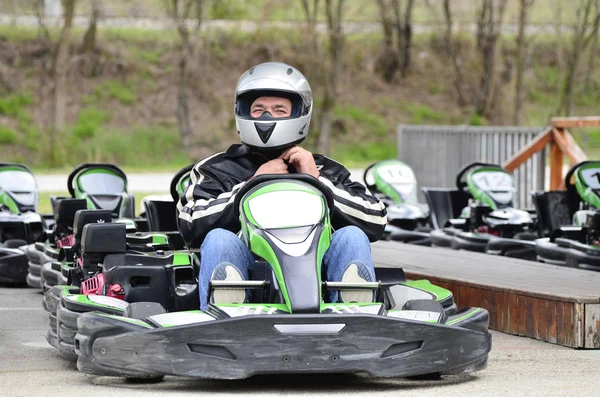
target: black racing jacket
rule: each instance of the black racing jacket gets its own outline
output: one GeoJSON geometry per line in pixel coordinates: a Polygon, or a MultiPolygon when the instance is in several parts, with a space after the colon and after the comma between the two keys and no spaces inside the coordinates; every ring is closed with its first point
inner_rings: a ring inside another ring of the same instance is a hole
{"type": "MultiPolygon", "coordinates": [[[[223,228],[236,233],[241,229],[239,219],[235,217],[234,205],[236,194],[247,181],[251,179],[260,166],[270,160],[265,154],[251,149],[244,145],[237,144],[230,147],[226,152],[216,154],[201,161],[195,165],[191,173],[191,182],[185,193],[179,200],[177,208],[179,231],[188,247],[198,248],[209,231],[215,228],[223,228]]],[[[334,207],[331,211],[331,223],[334,230],[347,226],[354,225],[363,230],[371,242],[381,238],[387,221],[386,210],[383,204],[376,198],[360,183],[350,180],[350,173],[343,165],[322,155],[313,154],[320,175],[319,180],[332,191],[334,199],[334,207]]]]}

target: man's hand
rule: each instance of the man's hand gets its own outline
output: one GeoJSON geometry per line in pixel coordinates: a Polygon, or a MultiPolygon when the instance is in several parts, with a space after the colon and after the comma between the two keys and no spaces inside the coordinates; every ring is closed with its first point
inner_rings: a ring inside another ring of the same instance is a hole
{"type": "Polygon", "coordinates": [[[320,174],[316,166],[313,155],[311,152],[298,146],[293,146],[282,153],[279,158],[286,161],[290,164],[294,166],[299,173],[303,173],[308,174],[316,178],[318,178],[320,174]]]}
{"type": "Polygon", "coordinates": [[[262,174],[288,174],[288,167],[282,158],[278,158],[269,161],[260,166],[256,172],[255,171],[254,177],[262,174]]]}

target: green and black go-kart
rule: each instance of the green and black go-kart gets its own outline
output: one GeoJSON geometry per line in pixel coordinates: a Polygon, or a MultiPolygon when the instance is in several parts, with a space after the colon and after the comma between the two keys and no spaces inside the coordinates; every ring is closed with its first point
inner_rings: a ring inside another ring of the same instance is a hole
{"type": "MultiPolygon", "coordinates": [[[[345,283],[324,281],[321,276],[321,260],[331,241],[329,210],[333,202],[332,192],[318,180],[307,175],[264,175],[252,179],[236,195],[235,208],[239,210],[243,240],[259,259],[251,269],[249,281],[211,281],[211,295],[217,289],[244,289],[252,291],[250,300],[241,304],[213,302],[206,311],[198,310],[197,290],[178,280],[189,281],[191,277],[172,276],[170,287],[160,293],[149,286],[139,295],[134,294],[133,280],[156,276],[144,274],[154,267],[141,261],[141,266],[130,266],[131,260],[114,257],[112,244],[124,244],[104,238],[116,233],[102,230],[120,226],[92,224],[84,226],[83,240],[95,248],[84,248],[84,260],[103,268],[104,272],[119,272],[120,266],[132,272],[121,280],[115,277],[112,282],[127,284],[131,287],[122,298],[80,294],[84,288],[54,287],[46,295],[50,316],[49,342],[61,349],[63,356],[69,357],[70,341],[74,344],[78,369],[86,373],[134,378],[159,378],[166,375],[206,378],[237,379],[259,374],[290,373],[365,373],[380,377],[399,377],[429,374],[452,374],[482,370],[485,366],[491,346],[491,336],[488,330],[489,312],[480,308],[469,308],[457,311],[451,292],[423,280],[407,282],[401,269],[376,269],[376,282],[345,283]],[[370,302],[328,303],[326,291],[365,289],[375,291],[376,300],[370,302]],[[87,258],[89,251],[100,254],[95,258],[87,258]]],[[[185,267],[195,270],[187,276],[197,275],[197,260],[185,267]]],[[[171,269],[184,260],[173,257],[171,269]]]]}
{"type": "MultiPolygon", "coordinates": [[[[41,267],[41,284],[44,290],[56,285],[66,285],[69,273],[80,266],[81,254],[81,239],[84,226],[90,223],[123,223],[126,227],[126,236],[127,248],[139,252],[177,250],[185,248],[177,228],[176,217],[176,200],[170,197],[149,196],[143,199],[144,218],[115,218],[119,214],[124,214],[124,210],[119,206],[126,202],[131,203],[134,198],[121,190],[126,184],[126,177],[116,166],[103,164],[87,164],[77,168],[69,179],[70,185],[81,186],[72,190],[74,195],[82,198],[73,198],[56,200],[57,226],[52,234],[55,238],[56,243],[47,242],[43,248],[48,257],[41,267]],[[81,189],[87,184],[79,182],[77,174],[87,175],[80,170],[95,171],[90,174],[95,177],[100,176],[95,189],[92,193],[81,189]],[[114,180],[115,175],[124,180],[120,183],[114,180]],[[104,183],[104,193],[97,187],[104,183]],[[117,207],[112,203],[117,200],[121,200],[117,207]]],[[[185,185],[189,180],[190,167],[186,167],[175,175],[171,187],[175,188],[179,185],[185,185]]]]}
{"type": "Polygon", "coordinates": [[[0,283],[13,284],[25,284],[27,275],[27,259],[25,253],[27,245],[44,239],[46,224],[46,219],[36,212],[39,198],[36,180],[32,172],[24,164],[0,163],[0,283]]]}
{"type": "Polygon", "coordinates": [[[417,201],[417,181],[413,170],[406,164],[396,160],[386,160],[372,164],[366,168],[363,177],[364,183],[371,193],[382,201],[386,205],[388,222],[384,234],[384,239],[398,241],[417,245],[430,246],[431,242],[429,234],[431,230],[428,217],[428,209],[417,201]]]}
{"type": "Polygon", "coordinates": [[[553,264],[591,270],[600,271],[600,161],[586,161],[575,165],[570,169],[565,178],[565,191],[538,192],[534,194],[534,200],[543,233],[549,237],[536,240],[537,261],[553,264]]]}
{"type": "Polygon", "coordinates": [[[431,233],[432,246],[440,246],[535,260],[535,239],[539,237],[535,228],[535,218],[531,212],[513,208],[515,189],[512,175],[505,171],[499,165],[477,162],[465,165],[456,176],[456,189],[440,188],[422,188],[431,210],[430,217],[434,229],[431,233]]]}

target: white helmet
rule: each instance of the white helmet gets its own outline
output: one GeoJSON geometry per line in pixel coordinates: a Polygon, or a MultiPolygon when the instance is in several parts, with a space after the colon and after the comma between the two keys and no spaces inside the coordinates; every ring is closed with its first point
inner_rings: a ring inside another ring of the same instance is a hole
{"type": "Polygon", "coordinates": [[[311,89],[304,75],[295,68],[284,63],[276,62],[268,62],[253,67],[244,73],[238,81],[236,88],[234,111],[237,129],[242,143],[255,148],[270,150],[284,148],[301,142],[307,137],[312,111],[313,100],[311,89]],[[270,113],[266,112],[259,118],[252,118],[250,114],[251,105],[258,97],[269,96],[284,97],[290,99],[292,103],[291,116],[282,118],[274,118],[270,113]]]}

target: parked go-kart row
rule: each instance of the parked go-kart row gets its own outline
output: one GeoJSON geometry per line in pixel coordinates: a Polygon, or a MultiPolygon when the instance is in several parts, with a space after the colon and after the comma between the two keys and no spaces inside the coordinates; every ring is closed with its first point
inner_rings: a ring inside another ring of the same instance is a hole
{"type": "MultiPolygon", "coordinates": [[[[247,183],[236,196],[235,206],[242,225],[242,238],[257,258],[248,281],[211,281],[210,291],[235,288],[250,290],[250,302],[235,304],[212,303],[206,311],[200,311],[196,279],[198,272],[198,252],[187,250],[159,252],[136,252],[127,249],[126,224],[90,222],[77,232],[81,247],[78,261],[72,263],[67,285],[55,286],[46,291],[44,299],[49,315],[48,341],[66,358],[76,360],[79,370],[93,374],[139,378],[159,378],[166,374],[210,378],[242,378],[261,373],[361,372],[379,376],[407,376],[433,374],[451,374],[485,368],[491,344],[487,311],[480,308],[457,309],[451,292],[423,280],[406,281],[402,269],[376,269],[376,282],[345,283],[326,282],[321,279],[321,259],[331,240],[329,209],[333,203],[331,191],[316,179],[301,174],[283,177],[259,176],[247,183]],[[328,290],[365,289],[373,291],[374,301],[342,304],[328,302],[328,290]]],[[[95,212],[79,211],[76,217],[95,212]]]]}
{"type": "MultiPolygon", "coordinates": [[[[72,267],[71,263],[81,260],[82,228],[89,223],[115,223],[124,225],[127,234],[126,238],[127,248],[136,251],[153,251],[183,248],[183,242],[177,230],[175,215],[175,200],[179,197],[148,197],[143,200],[144,217],[134,217],[134,196],[127,193],[127,179],[122,170],[112,164],[84,164],[77,167],[68,177],[68,187],[71,197],[52,197],[54,224],[52,228],[46,231],[46,240],[29,245],[27,249],[28,267],[27,283],[34,287],[41,287],[45,290],[53,286],[66,284],[72,267]]],[[[173,181],[171,190],[176,192],[178,184],[186,183],[191,167],[187,167],[177,173],[173,181]]]]}

